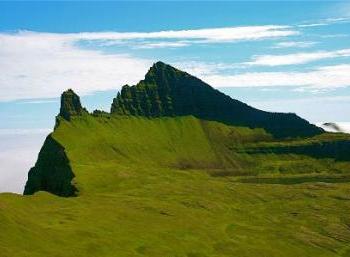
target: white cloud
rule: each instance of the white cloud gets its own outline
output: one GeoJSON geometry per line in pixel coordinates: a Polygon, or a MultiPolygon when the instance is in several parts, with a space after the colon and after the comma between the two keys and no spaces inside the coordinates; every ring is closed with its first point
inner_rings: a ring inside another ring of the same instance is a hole
{"type": "Polygon", "coordinates": [[[330,24],[327,23],[313,23],[309,24],[302,24],[297,26],[303,28],[307,27],[305,28],[309,27],[312,27],[325,26],[330,24]]]}
{"type": "Polygon", "coordinates": [[[39,98],[58,97],[63,90],[73,87],[80,95],[100,90],[116,89],[127,83],[131,84],[141,80],[154,60],[137,58],[124,54],[107,54],[101,51],[81,48],[78,43],[85,41],[96,43],[109,44],[125,43],[140,47],[140,41],[154,39],[155,41],[145,43],[144,47],[148,48],[171,47],[178,47],[193,43],[206,43],[229,42],[240,40],[252,40],[281,37],[299,34],[288,26],[278,26],[271,25],[267,26],[235,27],[191,30],[150,32],[146,33],[128,32],[122,33],[116,32],[66,33],[65,34],[22,31],[15,33],[0,33],[0,69],[2,74],[0,78],[0,101],[28,98],[39,98]],[[173,42],[163,41],[166,40],[179,40],[173,42]]]}
{"type": "Polygon", "coordinates": [[[202,76],[203,80],[215,87],[260,87],[283,86],[294,86],[314,91],[321,90],[326,90],[334,88],[350,86],[350,65],[346,64],[341,65],[326,66],[315,69],[311,71],[303,72],[252,72],[234,75],[221,75],[217,74],[213,75],[211,74],[202,76]]]}
{"type": "Polygon", "coordinates": [[[281,55],[264,55],[254,56],[252,61],[244,63],[248,65],[271,66],[291,65],[298,64],[303,64],[319,60],[326,59],[342,57],[350,57],[350,49],[343,49],[341,50],[333,51],[329,51],[307,52],[291,54],[281,55]]]}
{"type": "MultiPolygon", "coordinates": [[[[335,24],[347,23],[350,22],[350,18],[348,17],[340,17],[336,18],[329,18],[325,19],[315,22],[301,24],[297,25],[297,27],[304,28],[313,27],[326,26],[330,25],[335,24]]],[[[347,16],[349,15],[347,14],[346,14],[347,16]]]]}
{"type": "MultiPolygon", "coordinates": [[[[112,32],[57,34],[52,33],[20,32],[10,34],[6,33],[0,33],[0,68],[2,72],[0,79],[0,101],[29,98],[41,98],[58,97],[62,91],[68,88],[73,88],[80,94],[87,94],[95,91],[115,89],[126,83],[131,84],[135,83],[142,79],[150,66],[155,60],[138,58],[123,54],[107,54],[101,51],[81,48],[79,44],[80,40],[99,40],[105,44],[137,39],[134,43],[138,46],[153,48],[166,47],[180,47],[193,42],[223,42],[239,40],[252,40],[278,36],[285,36],[297,33],[286,26],[254,26],[252,27],[244,27],[154,32],[146,33],[126,33],[112,32]],[[172,38],[179,41],[164,41],[172,38]],[[158,39],[152,42],[148,39],[158,39]]],[[[213,63],[187,62],[185,63],[172,63],[178,67],[203,79],[215,86],[292,86],[322,88],[349,86],[349,65],[330,66],[307,72],[253,72],[234,75],[221,75],[231,73],[233,69],[241,68],[242,64],[227,64],[213,63]]],[[[270,66],[296,64],[337,57],[350,56],[350,48],[336,51],[326,51],[310,53],[301,53],[285,55],[268,55],[256,56],[248,65],[261,65],[270,66]]],[[[280,46],[288,47],[301,42],[283,41],[280,46]]],[[[302,42],[306,44],[312,42],[302,42]]]]}
{"type": "Polygon", "coordinates": [[[265,25],[261,26],[245,26],[235,27],[215,28],[205,29],[169,31],[149,32],[90,32],[84,33],[64,34],[63,37],[72,39],[73,40],[102,40],[111,41],[115,40],[120,41],[124,40],[147,39],[197,39],[204,40],[204,42],[228,42],[240,40],[253,40],[270,38],[291,36],[292,35],[297,35],[300,33],[289,26],[269,25],[265,25]]]}
{"type": "Polygon", "coordinates": [[[282,42],[279,42],[275,44],[272,48],[292,48],[290,47],[297,48],[306,48],[311,47],[317,44],[317,42],[307,41],[286,41],[282,42]]]}
{"type": "Polygon", "coordinates": [[[143,78],[145,73],[153,61],[149,60],[133,58],[127,55],[113,54],[105,54],[99,51],[88,50],[84,50],[75,45],[74,41],[68,40],[64,36],[53,34],[31,33],[18,33],[13,35],[5,34],[0,34],[0,69],[2,73],[0,77],[0,100],[8,100],[28,98],[40,98],[55,97],[59,96],[62,91],[68,88],[73,88],[80,94],[86,94],[93,91],[102,90],[115,89],[126,83],[133,83],[143,78]]]}
{"type": "Polygon", "coordinates": [[[57,103],[60,101],[57,99],[53,99],[49,100],[29,100],[25,101],[17,102],[17,104],[42,104],[53,103],[57,103]]]}
{"type": "Polygon", "coordinates": [[[179,42],[148,42],[142,43],[138,45],[135,45],[134,48],[141,49],[146,49],[163,48],[175,48],[187,46],[190,44],[187,42],[177,41],[179,42]]]}

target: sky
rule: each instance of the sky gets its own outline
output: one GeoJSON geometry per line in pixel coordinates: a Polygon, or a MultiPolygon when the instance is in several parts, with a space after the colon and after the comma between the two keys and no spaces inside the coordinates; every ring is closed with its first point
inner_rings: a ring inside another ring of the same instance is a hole
{"type": "Polygon", "coordinates": [[[113,98],[123,84],[134,84],[141,79],[153,63],[160,60],[192,74],[232,97],[264,110],[282,112],[294,112],[313,123],[334,122],[350,123],[350,3],[346,1],[235,1],[211,2],[207,1],[119,2],[52,2],[0,2],[0,161],[4,164],[0,169],[0,191],[22,192],[28,170],[34,163],[45,136],[52,130],[59,107],[59,95],[68,88],[72,88],[81,96],[83,105],[91,111],[95,109],[109,110],[113,98]]]}

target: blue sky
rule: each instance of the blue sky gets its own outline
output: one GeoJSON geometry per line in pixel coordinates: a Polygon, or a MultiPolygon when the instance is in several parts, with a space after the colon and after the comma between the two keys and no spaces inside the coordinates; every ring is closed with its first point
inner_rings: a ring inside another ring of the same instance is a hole
{"type": "Polygon", "coordinates": [[[0,81],[0,128],[43,128],[52,127],[53,117],[57,112],[59,95],[65,88],[72,88],[78,92],[89,109],[99,108],[108,110],[111,100],[123,83],[133,84],[141,79],[153,61],[162,60],[191,73],[234,97],[257,107],[273,111],[286,111],[295,112],[313,122],[328,121],[349,121],[349,96],[350,44],[350,3],[335,1],[297,1],[195,2],[77,2],[0,2],[0,41],[2,45],[0,63],[4,76],[0,81]]]}
{"type": "MultiPolygon", "coordinates": [[[[0,146],[0,158],[8,160],[7,169],[27,171],[27,164],[35,160],[38,148],[45,135],[53,126],[55,116],[58,112],[60,92],[71,87],[82,97],[82,102],[90,111],[97,108],[108,110],[114,96],[123,84],[133,84],[142,78],[152,63],[161,60],[195,75],[224,92],[255,107],[271,111],[294,112],[312,122],[350,122],[350,4],[346,1],[278,1],[172,2],[33,2],[0,2],[0,122],[0,142],[8,142],[0,146]],[[32,132],[33,144],[23,144],[22,150],[27,154],[26,164],[16,165],[18,160],[9,161],[6,149],[11,144],[20,143],[9,139],[21,136],[28,138],[32,132]]],[[[2,186],[0,177],[0,192],[2,186]]]]}

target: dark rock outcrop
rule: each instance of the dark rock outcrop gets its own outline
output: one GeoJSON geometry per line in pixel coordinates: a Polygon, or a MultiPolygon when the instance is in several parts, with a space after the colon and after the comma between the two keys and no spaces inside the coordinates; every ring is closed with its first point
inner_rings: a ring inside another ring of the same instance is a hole
{"type": "Polygon", "coordinates": [[[228,96],[213,88],[199,79],[187,73],[161,62],[156,62],[150,69],[143,80],[134,86],[124,85],[121,91],[113,101],[111,108],[111,113],[122,115],[136,115],[150,117],[192,115],[201,119],[219,121],[229,125],[244,126],[252,128],[263,128],[277,138],[298,137],[304,137],[313,136],[324,132],[323,130],[292,113],[272,113],[259,110],[245,104],[228,96]]]}
{"type": "Polygon", "coordinates": [[[72,116],[78,115],[82,115],[83,113],[87,113],[86,109],[82,107],[79,96],[71,89],[69,89],[61,94],[61,104],[59,116],[60,116],[69,121],[70,120],[72,116]]]}
{"type": "Polygon", "coordinates": [[[57,195],[66,197],[71,196],[75,196],[77,192],[76,187],[72,183],[72,179],[75,177],[70,166],[69,161],[66,155],[64,147],[59,144],[50,134],[46,139],[43,146],[40,151],[37,162],[34,167],[30,169],[27,182],[25,186],[24,195],[29,195],[33,194],[38,191],[45,191],[50,192],[57,195]]]}

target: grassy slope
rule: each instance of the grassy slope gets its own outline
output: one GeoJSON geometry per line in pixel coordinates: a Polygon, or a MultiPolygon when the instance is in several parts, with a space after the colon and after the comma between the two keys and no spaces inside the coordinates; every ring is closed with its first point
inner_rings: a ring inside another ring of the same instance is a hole
{"type": "Polygon", "coordinates": [[[300,173],[313,173],[306,176],[315,178],[313,172],[320,172],[318,176],[325,172],[344,173],[348,167],[347,163],[334,163],[330,160],[315,160],[306,156],[265,154],[253,156],[234,153],[228,149],[231,144],[243,148],[245,143],[253,143],[258,139],[271,140],[262,130],[252,130],[241,128],[231,128],[215,122],[203,122],[191,117],[154,119],[150,120],[138,118],[94,118],[86,116],[69,123],[63,121],[53,135],[56,140],[66,147],[80,193],[79,197],[61,198],[42,192],[26,197],[10,194],[0,194],[0,256],[150,256],[154,257],[175,256],[253,256],[265,257],[282,256],[350,256],[350,183],[297,183],[303,181],[304,175],[283,174],[296,183],[269,184],[259,181],[244,181],[254,183],[241,183],[246,177],[220,176],[224,174],[249,175],[263,172],[270,179],[288,171],[280,167],[294,167],[300,173]]]}

